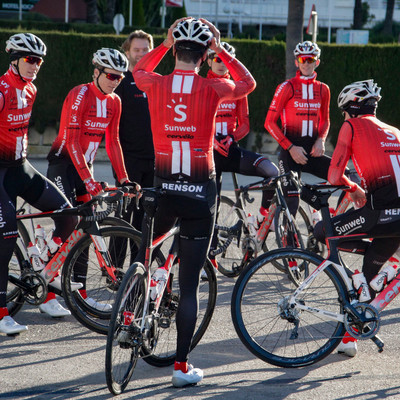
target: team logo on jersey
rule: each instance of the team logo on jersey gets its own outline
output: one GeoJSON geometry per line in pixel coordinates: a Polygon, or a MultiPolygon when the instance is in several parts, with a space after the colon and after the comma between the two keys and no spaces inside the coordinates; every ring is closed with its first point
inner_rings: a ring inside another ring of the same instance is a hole
{"type": "Polygon", "coordinates": [[[236,109],[236,103],[222,103],[221,105],[220,103],[219,110],[223,110],[228,109],[232,110],[236,109]]]}

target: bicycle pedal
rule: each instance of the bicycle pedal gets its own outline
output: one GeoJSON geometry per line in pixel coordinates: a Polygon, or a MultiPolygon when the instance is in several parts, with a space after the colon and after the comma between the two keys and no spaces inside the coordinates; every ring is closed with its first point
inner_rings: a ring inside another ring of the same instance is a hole
{"type": "Polygon", "coordinates": [[[378,352],[380,353],[383,352],[384,348],[384,343],[379,337],[375,335],[375,336],[370,339],[375,343],[375,344],[378,348],[378,352]]]}
{"type": "Polygon", "coordinates": [[[167,329],[169,328],[171,324],[171,320],[168,318],[163,317],[161,318],[160,318],[159,322],[159,326],[162,328],[167,329]]]}

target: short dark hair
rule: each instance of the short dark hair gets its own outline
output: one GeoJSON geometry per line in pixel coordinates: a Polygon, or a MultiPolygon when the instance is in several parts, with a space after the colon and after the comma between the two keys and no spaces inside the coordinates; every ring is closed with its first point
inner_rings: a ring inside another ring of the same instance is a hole
{"type": "Polygon", "coordinates": [[[124,52],[126,52],[130,50],[131,43],[133,39],[144,39],[148,40],[150,50],[154,49],[153,48],[153,36],[147,33],[142,30],[134,30],[136,31],[131,32],[127,39],[124,41],[121,47],[124,52]]]}
{"type": "Polygon", "coordinates": [[[195,42],[191,41],[180,41],[175,43],[175,47],[177,59],[184,62],[188,63],[192,63],[196,64],[203,56],[207,50],[207,47],[195,42]]]}

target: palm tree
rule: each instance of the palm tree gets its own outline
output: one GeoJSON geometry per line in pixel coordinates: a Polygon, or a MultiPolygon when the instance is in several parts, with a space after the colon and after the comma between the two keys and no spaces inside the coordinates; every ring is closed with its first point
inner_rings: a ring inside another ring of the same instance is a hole
{"type": "Polygon", "coordinates": [[[383,33],[388,35],[392,35],[393,33],[393,16],[394,10],[395,0],[387,0],[386,13],[383,28],[383,33]]]}
{"type": "Polygon", "coordinates": [[[87,22],[96,24],[99,23],[99,18],[97,4],[97,0],[85,0],[85,2],[87,5],[87,22]]]}
{"type": "Polygon", "coordinates": [[[355,0],[354,12],[353,17],[353,24],[352,28],[355,29],[362,29],[363,24],[362,15],[363,17],[362,0],[355,0]]]}
{"type": "Polygon", "coordinates": [[[294,62],[293,51],[296,45],[303,40],[303,20],[305,4],[305,0],[288,0],[288,18],[286,32],[286,79],[293,77],[295,75],[296,69],[294,62]]]}

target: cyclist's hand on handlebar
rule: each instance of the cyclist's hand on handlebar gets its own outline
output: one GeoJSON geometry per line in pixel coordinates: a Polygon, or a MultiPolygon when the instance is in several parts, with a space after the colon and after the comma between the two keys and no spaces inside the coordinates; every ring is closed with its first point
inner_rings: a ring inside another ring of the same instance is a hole
{"type": "Polygon", "coordinates": [[[84,181],[87,192],[92,196],[96,196],[103,191],[103,187],[101,183],[96,181],[92,178],[90,178],[84,181]]]}
{"type": "Polygon", "coordinates": [[[297,163],[303,165],[307,164],[308,160],[307,154],[304,148],[300,146],[293,145],[289,151],[290,154],[293,160],[297,163]]]}
{"type": "Polygon", "coordinates": [[[139,199],[141,196],[141,187],[138,183],[130,181],[129,179],[124,180],[126,181],[121,182],[121,185],[130,188],[130,193],[132,196],[130,197],[135,197],[136,195],[139,199]]]}

